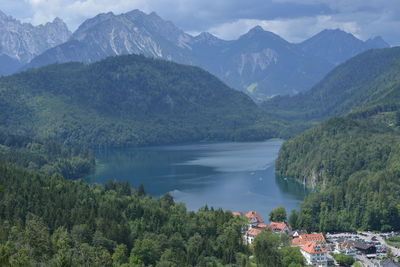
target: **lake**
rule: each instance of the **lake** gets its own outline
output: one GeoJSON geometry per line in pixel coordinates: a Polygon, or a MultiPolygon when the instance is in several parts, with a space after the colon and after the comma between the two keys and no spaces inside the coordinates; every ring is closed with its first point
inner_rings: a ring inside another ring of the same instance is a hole
{"type": "Polygon", "coordinates": [[[196,210],[207,204],[210,207],[228,209],[234,211],[244,211],[254,210],[258,212],[266,219],[269,212],[277,206],[285,206],[288,212],[297,207],[306,194],[304,187],[297,182],[275,176],[274,169],[274,161],[283,142],[277,139],[263,142],[229,143],[206,143],[183,145],[114,149],[96,153],[97,165],[95,174],[87,178],[88,182],[99,183],[105,183],[109,180],[127,181],[134,187],[143,184],[147,193],[153,196],[158,197],[170,191],[176,202],[184,202],[189,210],[196,210]]]}

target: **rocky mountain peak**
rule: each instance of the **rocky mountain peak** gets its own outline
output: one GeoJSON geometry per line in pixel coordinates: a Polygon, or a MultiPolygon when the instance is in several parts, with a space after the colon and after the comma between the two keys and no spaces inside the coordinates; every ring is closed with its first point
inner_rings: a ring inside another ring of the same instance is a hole
{"type": "MultiPolygon", "coordinates": [[[[6,68],[7,71],[0,73],[0,74],[7,74],[13,72],[13,68],[17,68],[23,64],[27,63],[34,57],[40,54],[50,48],[63,43],[68,40],[71,34],[66,25],[61,19],[57,18],[52,22],[49,22],[43,25],[34,26],[29,23],[23,23],[16,19],[7,15],[0,11],[0,24],[3,24],[0,28],[0,57],[7,60],[6,62],[12,62],[14,67],[12,68],[6,68]]],[[[0,64],[4,64],[1,61],[0,64]]]]}
{"type": "Polygon", "coordinates": [[[306,53],[320,57],[322,59],[327,60],[335,65],[337,65],[360,53],[373,48],[381,48],[389,46],[386,42],[382,42],[377,39],[376,42],[372,40],[365,42],[359,39],[355,36],[340,29],[326,29],[299,44],[300,48],[306,53]]]}
{"type": "Polygon", "coordinates": [[[259,25],[256,26],[249,30],[251,31],[248,32],[255,32],[253,33],[258,32],[264,32],[265,30],[259,25]]]}
{"type": "Polygon", "coordinates": [[[65,22],[61,19],[61,18],[58,17],[54,18],[54,19],[52,23],[58,25],[66,26],[65,22]]]}
{"type": "Polygon", "coordinates": [[[376,36],[376,37],[368,39],[365,43],[366,43],[366,45],[372,48],[386,48],[391,46],[380,36],[376,36]]]}
{"type": "Polygon", "coordinates": [[[262,38],[266,38],[270,40],[281,41],[287,43],[285,40],[276,34],[272,32],[264,30],[261,26],[255,26],[246,33],[239,38],[240,39],[245,39],[262,38]]]}
{"type": "Polygon", "coordinates": [[[212,34],[208,32],[203,32],[198,35],[194,37],[194,42],[197,43],[201,43],[214,44],[222,42],[225,42],[212,34]]]}

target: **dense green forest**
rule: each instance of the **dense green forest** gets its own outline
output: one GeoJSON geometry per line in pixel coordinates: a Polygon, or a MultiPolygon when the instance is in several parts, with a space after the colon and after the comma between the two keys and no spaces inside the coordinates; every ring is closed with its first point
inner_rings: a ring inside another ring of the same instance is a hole
{"type": "Polygon", "coordinates": [[[79,63],[55,64],[43,68],[35,69],[0,79],[0,124],[9,132],[45,140],[49,139],[71,145],[87,145],[93,147],[162,144],[208,140],[261,140],[275,136],[276,123],[266,117],[258,106],[247,96],[228,87],[215,77],[200,68],[182,65],[166,61],[146,58],[142,56],[130,55],[109,58],[99,62],[87,65],[79,63]]]}
{"type": "Polygon", "coordinates": [[[0,266],[7,266],[127,266],[151,266],[168,267],[195,266],[204,267],[235,266],[252,267],[256,261],[261,266],[283,267],[281,266],[301,266],[302,258],[298,249],[289,248],[288,239],[268,232],[258,238],[254,249],[243,244],[242,231],[247,222],[240,216],[233,216],[231,212],[205,207],[196,212],[188,212],[183,203],[175,203],[171,196],[167,194],[157,199],[146,195],[143,186],[134,191],[127,183],[118,183],[111,181],[105,185],[90,185],[81,181],[65,180],[62,176],[41,174],[14,166],[8,163],[0,163],[0,266]],[[250,261],[249,257],[253,252],[257,258],[250,261]]]}
{"type": "Polygon", "coordinates": [[[337,118],[331,119],[297,137],[286,142],[281,149],[276,165],[277,174],[284,176],[292,177],[309,186],[315,188],[317,192],[309,195],[301,205],[299,224],[306,229],[314,231],[363,230],[376,230],[387,231],[400,229],[400,108],[396,105],[378,106],[337,118]]]}
{"type": "Polygon", "coordinates": [[[70,147],[51,141],[38,141],[28,137],[7,134],[0,130],[0,162],[9,162],[25,168],[47,174],[60,174],[69,179],[81,178],[93,172],[95,167],[95,160],[90,150],[82,147],[70,147]]]}
{"type": "Polygon", "coordinates": [[[338,66],[310,90],[294,96],[278,96],[264,103],[262,106],[268,115],[275,118],[288,126],[281,129],[281,136],[291,136],[302,133],[306,129],[317,125],[322,121],[328,118],[341,115],[377,105],[385,105],[398,103],[400,99],[400,47],[370,50],[359,55],[338,66]]]}
{"type": "Polygon", "coordinates": [[[308,196],[302,204],[298,224],[306,229],[314,231],[363,230],[400,230],[400,107],[400,47],[368,51],[349,60],[335,69],[310,91],[293,97],[277,97],[264,105],[269,114],[275,114],[282,120],[290,123],[289,134],[299,133],[312,126],[316,126],[289,140],[283,145],[276,163],[276,170],[279,175],[293,178],[309,187],[314,188],[316,192],[308,196]],[[320,124],[324,119],[329,119],[320,124]]]}

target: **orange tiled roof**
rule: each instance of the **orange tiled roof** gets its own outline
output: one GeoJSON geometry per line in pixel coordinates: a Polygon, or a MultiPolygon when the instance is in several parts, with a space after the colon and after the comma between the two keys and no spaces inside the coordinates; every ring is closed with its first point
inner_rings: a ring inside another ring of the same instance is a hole
{"type": "Polygon", "coordinates": [[[297,246],[299,246],[311,241],[318,243],[325,243],[325,239],[322,233],[318,233],[314,234],[305,234],[293,239],[292,241],[292,245],[297,246]]]}
{"type": "Polygon", "coordinates": [[[243,215],[239,212],[232,212],[232,215],[235,216],[241,216],[243,215]]]}
{"type": "Polygon", "coordinates": [[[283,232],[285,228],[289,227],[283,222],[271,222],[268,226],[272,231],[279,230],[281,232],[283,232]]]}
{"type": "Polygon", "coordinates": [[[323,248],[314,242],[312,241],[310,242],[306,242],[301,248],[301,249],[310,254],[321,253],[326,253],[327,251],[323,248]]]}
{"type": "Polygon", "coordinates": [[[247,235],[256,236],[262,232],[260,229],[252,228],[247,231],[247,235]]]}
{"type": "Polygon", "coordinates": [[[257,227],[260,228],[266,228],[269,226],[265,224],[258,224],[257,227]]]}
{"type": "Polygon", "coordinates": [[[256,219],[257,223],[263,223],[264,221],[257,213],[253,211],[250,211],[246,213],[245,216],[250,220],[254,218],[256,219]]]}

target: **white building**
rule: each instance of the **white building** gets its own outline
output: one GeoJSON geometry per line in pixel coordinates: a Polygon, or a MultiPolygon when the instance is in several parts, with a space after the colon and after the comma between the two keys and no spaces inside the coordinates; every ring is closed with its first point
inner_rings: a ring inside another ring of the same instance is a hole
{"type": "Polygon", "coordinates": [[[260,229],[252,228],[250,228],[245,234],[244,238],[244,242],[247,244],[252,244],[256,236],[262,232],[260,229]]]}
{"type": "Polygon", "coordinates": [[[327,250],[326,250],[319,244],[314,243],[316,242],[308,242],[301,246],[301,247],[300,251],[304,257],[306,261],[306,264],[309,265],[317,267],[326,267],[328,266],[327,261],[327,250]]]}

